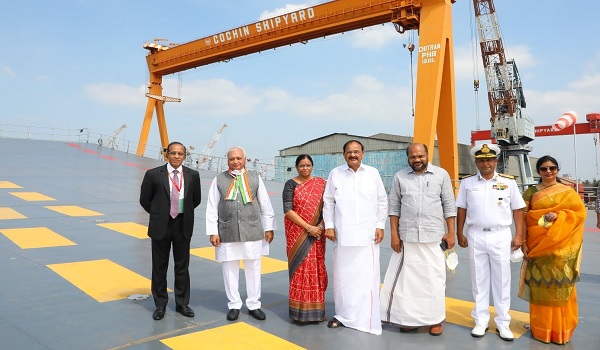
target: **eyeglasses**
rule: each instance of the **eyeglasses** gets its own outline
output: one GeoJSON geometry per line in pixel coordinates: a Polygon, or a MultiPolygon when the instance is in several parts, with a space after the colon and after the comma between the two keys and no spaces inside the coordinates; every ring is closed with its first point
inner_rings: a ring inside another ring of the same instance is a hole
{"type": "Polygon", "coordinates": [[[547,167],[543,166],[545,167],[541,167],[540,166],[539,171],[544,172],[548,171],[549,169],[552,172],[556,171],[559,168],[556,166],[549,166],[547,167]]]}
{"type": "Polygon", "coordinates": [[[183,152],[169,151],[168,154],[174,156],[176,155],[183,156],[186,154],[183,152]]]}

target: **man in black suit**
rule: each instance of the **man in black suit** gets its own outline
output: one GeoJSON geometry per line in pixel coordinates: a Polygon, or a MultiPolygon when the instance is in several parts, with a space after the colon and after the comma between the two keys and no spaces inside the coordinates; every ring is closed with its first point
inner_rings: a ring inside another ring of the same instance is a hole
{"type": "Polygon", "coordinates": [[[152,283],[151,288],[156,308],[153,314],[153,320],[161,320],[164,316],[168,298],[166,277],[168,268],[171,245],[173,249],[175,284],[174,284],[176,307],[176,311],[187,317],[194,317],[194,311],[188,306],[190,295],[190,279],[189,275],[190,245],[194,223],[194,209],[201,203],[201,196],[200,177],[198,172],[182,165],[186,157],[186,148],[179,142],[171,142],[167,148],[167,164],[147,171],[141,184],[140,203],[144,210],[150,214],[148,229],[148,235],[152,240],[152,283]]]}

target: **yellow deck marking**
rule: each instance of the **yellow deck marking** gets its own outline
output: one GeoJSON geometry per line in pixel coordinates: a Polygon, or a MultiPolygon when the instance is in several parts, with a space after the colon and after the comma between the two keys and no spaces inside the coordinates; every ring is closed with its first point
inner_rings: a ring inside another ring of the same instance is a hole
{"type": "Polygon", "coordinates": [[[137,238],[142,239],[146,239],[150,237],[147,234],[147,226],[146,226],[131,222],[124,222],[122,223],[104,223],[97,225],[120,233],[121,233],[137,238]]]}
{"type": "Polygon", "coordinates": [[[34,227],[32,228],[0,229],[0,231],[8,238],[16,244],[22,249],[41,248],[76,245],[77,244],[64,237],[45,227],[34,227]]]}
{"type": "Polygon", "coordinates": [[[152,281],[107,259],[48,265],[46,266],[51,269],[90,296],[100,302],[105,302],[123,299],[132,294],[151,294],[150,287],[152,281]]]}
{"type": "MultiPolygon", "coordinates": [[[[268,256],[262,256],[261,269],[261,274],[265,274],[287,270],[288,269],[288,265],[287,261],[284,261],[267,257],[268,256]]],[[[190,250],[190,254],[209,260],[216,261],[215,256],[215,252],[214,247],[205,247],[203,248],[195,248],[190,250]]],[[[243,268],[243,262],[241,262],[240,267],[243,268]]]]}
{"type": "Polygon", "coordinates": [[[176,350],[195,349],[199,348],[208,349],[231,350],[247,349],[250,350],[269,350],[273,349],[284,350],[300,350],[305,349],[299,346],[243,322],[239,322],[232,324],[202,331],[174,337],[161,340],[161,342],[170,348],[176,350]]]}
{"type": "Polygon", "coordinates": [[[11,182],[7,181],[0,181],[0,188],[5,189],[9,189],[22,188],[22,187],[15,184],[11,182]]]}
{"type": "Polygon", "coordinates": [[[8,193],[12,195],[27,201],[54,201],[57,200],[51,197],[47,196],[46,196],[37,192],[10,192],[8,193]]]}
{"type": "Polygon", "coordinates": [[[69,216],[99,216],[104,215],[104,214],[90,210],[77,206],[46,206],[46,208],[69,216]]]}
{"type": "MultiPolygon", "coordinates": [[[[453,323],[471,328],[474,327],[474,322],[471,316],[471,312],[474,306],[473,302],[446,297],[446,322],[453,323]]],[[[520,311],[510,310],[509,312],[511,319],[510,328],[515,338],[518,338],[528,331],[523,327],[529,323],[529,314],[520,311]]],[[[491,315],[489,325],[489,332],[495,333],[496,327],[495,323],[493,319],[495,314],[495,309],[492,307],[489,308],[491,315]]]]}
{"type": "MultiPolygon", "coordinates": [[[[287,261],[283,261],[265,256],[262,256],[261,269],[261,274],[266,274],[275,272],[284,271],[288,269],[288,265],[287,261]]],[[[244,268],[243,260],[241,263],[241,268],[244,268]]]]}
{"type": "Polygon", "coordinates": [[[27,217],[19,213],[11,208],[5,207],[0,207],[0,220],[15,219],[22,219],[27,218],[27,217]]]}

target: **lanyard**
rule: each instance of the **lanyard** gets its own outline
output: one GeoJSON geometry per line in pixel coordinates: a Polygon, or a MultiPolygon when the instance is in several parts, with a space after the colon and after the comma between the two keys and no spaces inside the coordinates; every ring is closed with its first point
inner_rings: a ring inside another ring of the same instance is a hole
{"type": "Polygon", "coordinates": [[[179,193],[182,187],[183,179],[183,171],[178,171],[181,173],[181,177],[179,179],[179,185],[174,181],[173,177],[169,176],[170,179],[173,185],[177,190],[179,193]]]}

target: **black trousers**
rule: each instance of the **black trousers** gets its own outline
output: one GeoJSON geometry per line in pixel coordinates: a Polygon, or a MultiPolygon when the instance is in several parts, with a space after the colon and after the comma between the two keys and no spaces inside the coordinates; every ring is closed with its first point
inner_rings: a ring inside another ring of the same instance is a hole
{"type": "Polygon", "coordinates": [[[174,219],[170,218],[166,234],[164,238],[160,240],[152,239],[152,278],[151,289],[156,307],[162,307],[166,306],[168,302],[167,283],[167,275],[171,246],[173,247],[174,272],[175,281],[174,286],[176,305],[188,305],[190,296],[190,278],[189,274],[190,246],[191,239],[186,239],[183,234],[183,214],[181,214],[174,219]]]}

